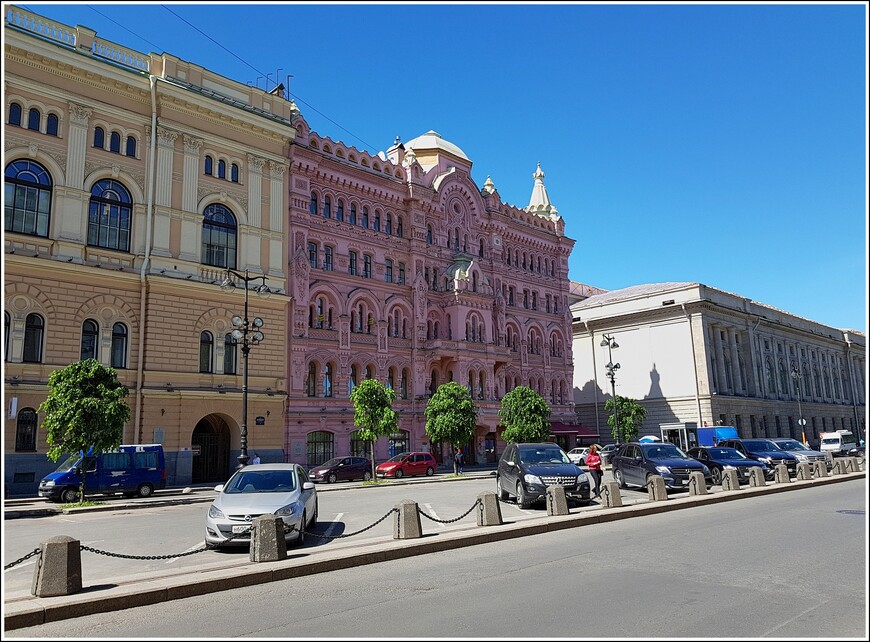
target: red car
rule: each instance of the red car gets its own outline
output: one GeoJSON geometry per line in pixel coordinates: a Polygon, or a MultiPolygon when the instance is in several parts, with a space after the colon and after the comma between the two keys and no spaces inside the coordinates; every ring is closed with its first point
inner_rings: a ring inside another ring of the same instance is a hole
{"type": "Polygon", "coordinates": [[[380,464],[376,468],[376,475],[379,477],[391,477],[400,478],[404,476],[412,476],[421,475],[432,476],[437,468],[437,462],[433,456],[427,452],[413,452],[409,453],[401,453],[380,464]]]}

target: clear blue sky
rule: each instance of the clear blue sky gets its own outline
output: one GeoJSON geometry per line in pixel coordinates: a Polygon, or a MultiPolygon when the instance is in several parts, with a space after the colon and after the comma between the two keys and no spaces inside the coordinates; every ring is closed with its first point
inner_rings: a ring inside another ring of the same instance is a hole
{"type": "Polygon", "coordinates": [[[140,51],[167,52],[241,82],[263,86],[292,74],[289,91],[316,132],[372,152],[388,149],[397,135],[407,141],[432,129],[461,148],[473,162],[472,177],[480,187],[490,175],[504,201],[524,208],[529,202],[536,165],[541,162],[550,199],[565,219],[567,235],[576,240],[568,274],[572,280],[611,290],[644,283],[695,280],[834,327],[867,331],[867,8],[865,4],[548,4],[217,4],[18,4],[68,25],[88,25],[102,37],[140,51]]]}

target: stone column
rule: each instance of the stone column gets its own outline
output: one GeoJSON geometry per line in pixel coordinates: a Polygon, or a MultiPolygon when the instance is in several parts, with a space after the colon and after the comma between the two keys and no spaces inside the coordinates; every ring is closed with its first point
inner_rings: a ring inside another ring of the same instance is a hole
{"type": "MultiPolygon", "coordinates": [[[[170,256],[169,243],[170,243],[171,199],[173,183],[173,174],[174,146],[178,133],[158,126],[157,133],[157,153],[154,201],[153,247],[152,253],[157,256],[170,256]]],[[[184,232],[182,238],[182,244],[186,241],[184,232]]]]}

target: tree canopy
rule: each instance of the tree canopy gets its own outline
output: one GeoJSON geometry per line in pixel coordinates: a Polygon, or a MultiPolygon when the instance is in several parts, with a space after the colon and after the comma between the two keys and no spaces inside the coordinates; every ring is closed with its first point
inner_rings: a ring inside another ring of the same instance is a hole
{"type": "Polygon", "coordinates": [[[532,442],[546,441],[550,435],[550,427],[549,418],[551,413],[550,408],[545,399],[537,392],[526,386],[519,386],[507,393],[501,400],[501,407],[498,412],[501,423],[505,426],[502,436],[507,443],[532,442]]]}
{"type": "MultiPolygon", "coordinates": [[[[469,442],[474,437],[477,413],[470,393],[467,388],[455,382],[446,382],[438,387],[434,395],[430,398],[425,410],[425,431],[431,443],[439,442],[446,442],[457,448],[469,442]]],[[[454,459],[454,472],[457,472],[457,465],[454,459]]]]}
{"type": "Polygon", "coordinates": [[[397,430],[398,424],[398,416],[391,406],[396,398],[396,392],[376,379],[365,379],[351,391],[350,399],[354,406],[354,424],[358,429],[358,435],[360,439],[370,442],[371,450],[372,480],[376,479],[375,472],[376,467],[374,449],[376,440],[381,436],[388,436],[397,430]]]}
{"type": "Polygon", "coordinates": [[[614,425],[616,420],[613,413],[614,407],[614,398],[605,400],[605,410],[612,412],[607,421],[611,429],[611,434],[613,438],[620,442],[632,441],[636,439],[640,428],[645,420],[648,411],[635,400],[617,395],[615,399],[619,426],[614,425]]]}

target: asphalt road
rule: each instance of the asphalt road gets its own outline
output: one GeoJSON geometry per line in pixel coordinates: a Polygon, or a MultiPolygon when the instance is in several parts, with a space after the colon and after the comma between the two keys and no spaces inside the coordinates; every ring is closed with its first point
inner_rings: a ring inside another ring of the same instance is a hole
{"type": "Polygon", "coordinates": [[[6,632],[7,638],[202,638],[456,638],[739,638],[867,638],[867,567],[866,478],[740,501],[701,505],[694,508],[593,525],[327,573],[142,607],[72,619],[6,632]]]}

